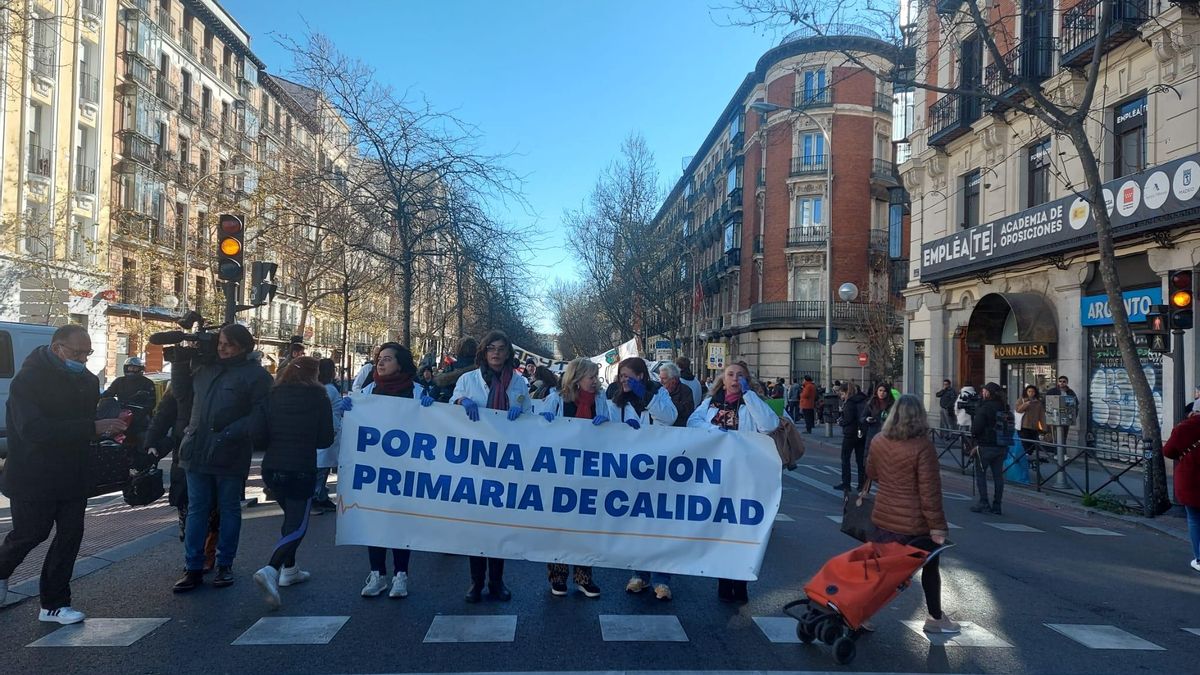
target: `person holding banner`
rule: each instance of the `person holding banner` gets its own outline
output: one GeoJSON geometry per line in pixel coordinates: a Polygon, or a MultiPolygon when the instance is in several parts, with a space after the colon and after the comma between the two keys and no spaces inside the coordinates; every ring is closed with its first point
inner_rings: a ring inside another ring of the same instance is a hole
{"type": "Polygon", "coordinates": [[[645,424],[673,425],[678,416],[678,412],[667,390],[658,383],[651,380],[645,360],[637,356],[624,359],[618,364],[618,379],[619,387],[611,387],[608,402],[609,418],[622,421],[633,428],[638,429],[645,424]]]}
{"type": "MultiPolygon", "coordinates": [[[[750,372],[747,364],[741,360],[726,366],[720,379],[714,384],[709,395],[688,419],[687,427],[726,432],[755,433],[767,434],[775,430],[779,423],[779,417],[751,387],[749,382],[750,372]]],[[[748,602],[748,582],[743,580],[718,579],[718,597],[723,602],[748,602]]]]}
{"type": "MultiPolygon", "coordinates": [[[[481,342],[475,358],[477,369],[468,372],[457,380],[451,400],[464,408],[469,419],[476,421],[480,420],[479,401],[484,401],[487,409],[506,410],[509,421],[517,420],[521,414],[531,411],[528,380],[517,371],[518,364],[510,339],[500,330],[491,330],[481,342]]],[[[504,559],[470,556],[471,585],[466,593],[466,601],[473,604],[480,601],[486,575],[489,596],[504,601],[511,600],[511,593],[503,581],[504,559]]],[[[432,405],[432,399],[422,398],[422,405],[432,405]]]]}
{"type": "MultiPolygon", "coordinates": [[[[362,394],[414,398],[414,380],[417,370],[411,352],[405,347],[395,342],[388,342],[379,346],[372,381],[362,389],[362,394]]],[[[389,581],[386,564],[387,548],[368,546],[370,570],[367,580],[360,593],[361,597],[377,597],[386,589],[390,598],[404,598],[408,596],[408,573],[411,554],[411,549],[391,549],[395,575],[389,581]]],[[[346,397],[341,405],[343,410],[352,410],[352,400],[346,397]]],[[[432,405],[430,394],[427,389],[422,395],[422,405],[427,399],[432,405]]]]}
{"type": "MultiPolygon", "coordinates": [[[[551,391],[544,401],[540,415],[550,422],[560,415],[575,418],[592,420],[593,425],[601,425],[609,419],[597,408],[597,401],[599,366],[587,358],[576,358],[566,366],[560,388],[551,391]]],[[[594,583],[591,566],[575,565],[573,578],[580,591],[589,598],[598,598],[602,590],[594,583]]],[[[568,593],[567,580],[569,566],[564,563],[548,563],[548,570],[552,596],[564,596],[568,593]]]]}

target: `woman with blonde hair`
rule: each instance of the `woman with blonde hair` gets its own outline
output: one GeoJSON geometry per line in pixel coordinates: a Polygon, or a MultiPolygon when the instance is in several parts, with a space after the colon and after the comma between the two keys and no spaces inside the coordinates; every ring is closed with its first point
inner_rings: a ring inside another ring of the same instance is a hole
{"type": "MultiPolygon", "coordinates": [[[[599,425],[609,420],[597,406],[599,385],[598,380],[599,369],[597,364],[585,358],[577,358],[569,363],[564,371],[560,387],[550,392],[540,406],[540,415],[548,421],[552,421],[559,415],[581,419],[590,419],[593,425],[599,425]]],[[[569,566],[564,563],[548,563],[548,570],[552,596],[564,596],[568,593],[567,580],[569,566]]],[[[589,598],[600,597],[600,588],[594,583],[591,566],[575,565],[573,578],[578,589],[589,598]]]]}
{"type": "MultiPolygon", "coordinates": [[[[875,436],[869,449],[866,466],[868,481],[862,492],[869,492],[872,481],[880,484],[871,517],[877,529],[872,540],[878,542],[896,542],[931,551],[945,543],[949,531],[943,508],[939,465],[936,450],[931,440],[925,409],[917,396],[903,394],[894,405],[879,434],[875,436]]],[[[941,606],[939,558],[935,558],[923,567],[921,582],[929,615],[924,624],[924,631],[930,633],[959,633],[960,626],[943,613],[941,606]]]]}

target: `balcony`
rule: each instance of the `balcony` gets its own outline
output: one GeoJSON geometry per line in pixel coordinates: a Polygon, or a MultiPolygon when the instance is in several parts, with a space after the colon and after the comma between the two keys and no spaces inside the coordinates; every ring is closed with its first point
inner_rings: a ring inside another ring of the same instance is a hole
{"type": "Polygon", "coordinates": [[[978,97],[959,94],[947,94],[929,107],[929,126],[931,130],[928,145],[936,147],[945,145],[967,133],[972,123],[980,118],[980,101],[978,97]]]}
{"type": "Polygon", "coordinates": [[[206,110],[201,113],[201,125],[204,130],[209,133],[215,135],[219,133],[219,123],[217,118],[210,110],[206,110]]]}
{"type": "Polygon", "coordinates": [[[726,268],[732,272],[732,269],[740,267],[741,262],[740,247],[734,247],[725,252],[723,260],[726,264],[726,268]]]}
{"type": "Polygon", "coordinates": [[[49,81],[53,81],[56,75],[57,65],[55,58],[55,51],[53,47],[35,43],[32,45],[31,68],[32,74],[49,81]]]}
{"type": "Polygon", "coordinates": [[[81,71],[79,77],[79,97],[82,102],[93,104],[97,104],[100,100],[99,95],[99,79],[91,75],[85,71],[81,71]]]}
{"type": "Polygon", "coordinates": [[[125,58],[125,77],[127,82],[131,81],[139,85],[149,91],[154,91],[155,87],[154,69],[142,61],[130,58],[125,58]]]}
{"type": "Polygon", "coordinates": [[[101,0],[81,0],[80,5],[81,13],[86,17],[93,20],[100,20],[102,17],[102,5],[101,0]]]}
{"type": "Polygon", "coordinates": [[[1062,12],[1060,36],[1062,41],[1061,67],[1078,67],[1090,62],[1096,38],[1102,38],[1102,52],[1107,52],[1137,36],[1139,26],[1149,17],[1148,0],[1114,0],[1111,11],[1112,15],[1110,26],[1103,37],[1099,35],[1101,12],[1101,0],[1082,0],[1078,4],[1062,12]]]}
{"type": "Polygon", "coordinates": [[[220,68],[220,77],[223,82],[231,87],[235,86],[235,80],[232,68],[229,64],[222,64],[220,68]]]}
{"type": "Polygon", "coordinates": [[[826,226],[820,225],[804,225],[789,228],[788,233],[787,248],[799,248],[821,246],[825,245],[827,238],[827,230],[826,226]]]}
{"type": "Polygon", "coordinates": [[[827,173],[829,164],[829,154],[815,154],[798,157],[792,157],[789,176],[794,177],[816,175],[822,175],[827,173]]]}
{"type": "Polygon", "coordinates": [[[179,107],[180,115],[187,120],[193,122],[197,121],[198,109],[195,100],[185,93],[181,97],[179,107]]]}
{"type": "Polygon", "coordinates": [[[889,92],[876,92],[875,99],[875,109],[882,112],[893,113],[894,99],[893,94],[889,92]]]}
{"type": "Polygon", "coordinates": [[[804,109],[822,107],[826,107],[832,105],[831,87],[822,87],[822,88],[803,90],[795,90],[793,98],[793,108],[804,109]]]}
{"type": "Polygon", "coordinates": [[[182,50],[192,57],[196,57],[196,41],[191,31],[181,28],[179,32],[179,42],[182,50]]]}
{"type": "Polygon", "coordinates": [[[872,160],[871,180],[876,181],[888,187],[900,185],[898,178],[895,164],[889,159],[883,159],[877,158],[872,160]]]}
{"type": "Polygon", "coordinates": [[[179,89],[164,78],[160,78],[156,87],[156,96],[164,105],[167,109],[173,110],[179,107],[179,89]]]}
{"type": "Polygon", "coordinates": [[[936,13],[940,15],[955,15],[964,2],[964,0],[936,0],[936,13]]]}
{"type": "Polygon", "coordinates": [[[889,245],[889,232],[881,229],[869,229],[868,250],[874,252],[887,252],[889,245]]]}
{"type": "Polygon", "coordinates": [[[159,166],[158,144],[144,138],[131,132],[121,132],[121,155],[124,160],[136,162],[145,166],[155,168],[159,166]]]}
{"type": "Polygon", "coordinates": [[[728,205],[728,213],[731,214],[742,211],[743,207],[743,190],[740,186],[729,193],[726,204],[728,205]]]}
{"type": "Polygon", "coordinates": [[[893,259],[890,264],[890,274],[889,285],[892,295],[900,295],[909,282],[910,263],[909,259],[893,259]]]}
{"type": "Polygon", "coordinates": [[[742,151],[744,143],[744,132],[740,131],[731,138],[731,148],[734,153],[739,153],[742,151]]]}
{"type": "MultiPolygon", "coordinates": [[[[807,300],[805,301],[784,301],[760,303],[751,306],[750,325],[757,328],[766,327],[822,327],[825,320],[826,302],[819,300],[807,300]]],[[[835,327],[862,328],[874,314],[882,314],[894,321],[897,317],[893,308],[885,303],[847,303],[839,302],[834,304],[831,320],[835,327]]]]}
{"type": "MultiPolygon", "coordinates": [[[[1024,100],[1029,95],[1021,86],[1022,81],[1036,87],[1052,75],[1054,66],[1054,56],[1057,50],[1057,45],[1053,37],[1022,42],[1003,55],[999,63],[990,64],[986,67],[984,77],[984,87],[991,94],[1013,102],[1024,100]]],[[[988,104],[992,112],[999,112],[1010,106],[1004,103],[992,101],[988,104]]]]}
{"type": "Polygon", "coordinates": [[[211,49],[202,49],[200,55],[200,60],[202,65],[207,69],[215,74],[216,72],[216,66],[215,55],[211,49]]]}
{"type": "Polygon", "coordinates": [[[173,229],[166,228],[160,224],[152,228],[150,234],[152,243],[171,249],[177,248],[181,242],[179,242],[173,229]]]}
{"type": "Polygon", "coordinates": [[[32,175],[46,178],[50,178],[52,173],[52,155],[50,150],[36,145],[28,145],[28,165],[27,170],[32,175]]]}
{"type": "Polygon", "coordinates": [[[176,35],[175,28],[175,22],[169,11],[158,5],[155,14],[155,20],[157,25],[165,35],[172,36],[176,35]]]}
{"type": "Polygon", "coordinates": [[[78,193],[92,195],[96,195],[96,169],[82,164],[76,164],[74,175],[74,190],[78,193]]]}

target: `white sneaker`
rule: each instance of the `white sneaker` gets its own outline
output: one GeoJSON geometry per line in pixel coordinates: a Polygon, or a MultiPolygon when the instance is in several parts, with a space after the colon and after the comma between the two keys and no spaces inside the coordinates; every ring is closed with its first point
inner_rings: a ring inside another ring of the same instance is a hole
{"type": "Polygon", "coordinates": [[[308,581],[312,575],[307,571],[301,570],[296,566],[290,567],[283,567],[279,574],[278,586],[285,587],[298,584],[308,581]]]}
{"type": "Polygon", "coordinates": [[[253,576],[253,580],[260,590],[266,603],[273,609],[278,609],[281,605],[281,599],[279,594],[280,574],[278,570],[268,565],[255,572],[253,576]]]}
{"type": "MultiPolygon", "coordinates": [[[[1193,569],[1200,572],[1200,559],[1194,559],[1190,564],[1193,569]]],[[[2,599],[4,595],[0,594],[0,605],[3,605],[2,599]]],[[[7,582],[0,582],[5,584],[7,582]]]]}
{"type": "Polygon", "coordinates": [[[389,581],[386,575],[382,575],[376,571],[371,571],[361,592],[362,597],[376,597],[388,589],[389,581]]]}
{"type": "Polygon", "coordinates": [[[961,628],[958,623],[950,619],[946,613],[943,613],[942,619],[936,619],[931,616],[927,617],[923,627],[924,632],[929,633],[956,634],[961,632],[961,628]]]}
{"type": "Polygon", "coordinates": [[[39,621],[57,623],[64,625],[74,624],[84,621],[86,617],[83,613],[68,606],[50,610],[41,609],[39,613],[39,621]]]}
{"type": "Polygon", "coordinates": [[[408,582],[408,574],[404,572],[397,572],[393,577],[389,594],[389,598],[406,598],[408,595],[407,580],[408,582]]]}
{"type": "Polygon", "coordinates": [[[625,590],[629,593],[639,593],[650,587],[649,584],[639,576],[633,576],[627,583],[625,590]]]}

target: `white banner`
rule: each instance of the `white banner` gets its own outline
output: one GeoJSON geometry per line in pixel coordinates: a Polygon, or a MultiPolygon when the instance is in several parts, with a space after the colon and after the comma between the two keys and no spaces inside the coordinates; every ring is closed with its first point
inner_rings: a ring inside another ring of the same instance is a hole
{"type": "Polygon", "coordinates": [[[481,409],[479,422],[470,421],[460,406],[438,403],[423,409],[416,400],[355,394],[353,409],[344,415],[338,489],[340,505],[336,540],[338,545],[367,545],[428,551],[750,580],[756,579],[781,497],[781,466],[772,440],[766,435],[716,432],[651,425],[636,431],[618,422],[593,426],[589,420],[559,418],[552,422],[528,414],[510,422],[503,411],[481,409]]]}

